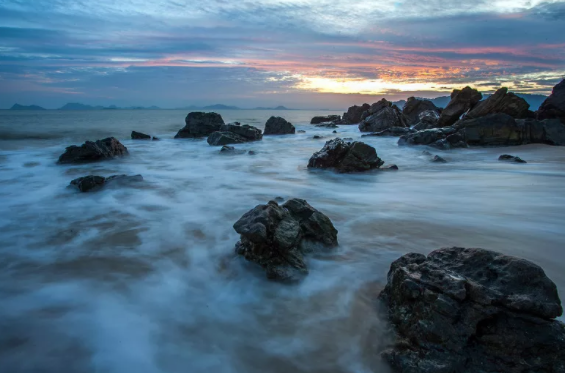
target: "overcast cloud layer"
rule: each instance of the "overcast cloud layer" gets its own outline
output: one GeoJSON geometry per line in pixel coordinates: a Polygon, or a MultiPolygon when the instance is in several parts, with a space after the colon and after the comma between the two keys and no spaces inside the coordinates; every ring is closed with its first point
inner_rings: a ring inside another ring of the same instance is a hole
{"type": "Polygon", "coordinates": [[[413,95],[433,97],[445,94],[455,88],[468,84],[489,92],[504,84],[516,92],[548,94],[565,73],[565,1],[513,1],[509,0],[462,2],[440,0],[424,1],[348,1],[340,0],[242,1],[212,0],[202,1],[168,0],[164,1],[128,0],[0,0],[0,108],[10,107],[14,102],[56,107],[68,102],[108,105],[158,105],[164,107],[221,103],[248,107],[280,104],[298,108],[341,108],[382,97],[397,99],[413,95]]]}

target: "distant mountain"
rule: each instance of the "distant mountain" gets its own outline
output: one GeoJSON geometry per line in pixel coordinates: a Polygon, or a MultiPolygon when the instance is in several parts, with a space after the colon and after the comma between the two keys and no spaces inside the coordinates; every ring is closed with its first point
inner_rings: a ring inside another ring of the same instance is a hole
{"type": "Polygon", "coordinates": [[[62,107],[57,110],[99,110],[103,108],[101,107],[94,107],[92,106],[79,103],[67,103],[62,107]]]}
{"type": "Polygon", "coordinates": [[[27,105],[29,106],[24,105],[20,105],[16,103],[8,110],[46,110],[45,108],[35,105],[27,105]]]}
{"type": "Polygon", "coordinates": [[[250,109],[246,109],[235,106],[232,106],[220,104],[214,104],[216,105],[200,106],[194,105],[182,107],[177,109],[186,110],[294,110],[284,107],[286,106],[268,107],[258,107],[250,109]]]}
{"type": "Polygon", "coordinates": [[[273,108],[267,107],[257,107],[251,110],[294,110],[292,109],[287,108],[284,106],[278,106],[273,108]]]}
{"type": "Polygon", "coordinates": [[[79,103],[67,103],[62,107],[57,110],[160,110],[160,108],[156,106],[147,107],[139,106],[126,107],[122,108],[115,105],[111,105],[106,107],[102,106],[95,106],[87,105],[79,103]]]}

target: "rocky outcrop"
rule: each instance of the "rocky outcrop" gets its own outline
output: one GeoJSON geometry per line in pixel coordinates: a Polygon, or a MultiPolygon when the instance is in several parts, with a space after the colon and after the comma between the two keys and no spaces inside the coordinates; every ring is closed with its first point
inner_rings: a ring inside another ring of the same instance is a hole
{"type": "Polygon", "coordinates": [[[406,119],[407,123],[409,126],[417,124],[421,121],[420,115],[425,112],[429,111],[437,114],[439,118],[439,110],[432,101],[423,99],[418,99],[414,97],[409,97],[407,101],[403,108],[402,113],[406,119]]]}
{"type": "Polygon", "coordinates": [[[104,160],[112,159],[116,157],[128,155],[129,154],[127,148],[123,145],[114,137],[111,137],[93,142],[91,141],[86,141],[83,145],[79,146],[74,145],[66,148],[66,151],[59,157],[58,162],[60,164],[77,164],[94,162],[104,160]]]}
{"type": "Polygon", "coordinates": [[[149,135],[135,131],[132,131],[131,134],[131,138],[137,140],[150,140],[152,137],[149,135]]]}
{"type": "Polygon", "coordinates": [[[366,171],[377,168],[385,164],[377,155],[375,148],[361,142],[346,142],[339,138],[327,141],[321,150],[313,154],[308,163],[308,168],[331,168],[341,173],[358,172],[366,171]]]}
{"type": "Polygon", "coordinates": [[[281,117],[271,116],[265,124],[264,135],[278,135],[291,134],[295,134],[295,128],[292,124],[281,117]]]}
{"type": "Polygon", "coordinates": [[[542,120],[547,119],[559,119],[565,125],[565,79],[558,84],[554,87],[552,93],[542,104],[538,110],[537,115],[538,119],[542,120]]]}
{"type": "Polygon", "coordinates": [[[411,128],[418,131],[422,130],[436,128],[439,120],[440,115],[438,111],[432,110],[428,110],[420,113],[418,118],[418,122],[411,128]]]}
{"type": "Polygon", "coordinates": [[[381,355],[398,373],[425,373],[528,372],[551,373],[565,371],[565,325],[554,319],[562,314],[562,307],[555,284],[547,277],[542,268],[525,260],[482,249],[467,249],[454,247],[435,251],[426,256],[414,253],[405,255],[393,262],[387,277],[387,285],[380,295],[384,311],[395,331],[396,341],[390,348],[382,351],[381,355]]]}
{"type": "Polygon", "coordinates": [[[200,112],[190,112],[185,119],[185,127],[178,131],[174,138],[199,138],[208,136],[214,132],[219,131],[224,122],[221,115],[212,112],[208,113],[200,112]]]}
{"type": "Polygon", "coordinates": [[[509,93],[507,88],[504,87],[499,89],[491,96],[484,100],[479,102],[472,110],[467,113],[465,119],[479,118],[490,114],[503,113],[517,119],[527,118],[529,114],[529,108],[530,106],[524,99],[517,96],[513,93],[509,93]]]}
{"type": "Polygon", "coordinates": [[[482,98],[482,94],[475,89],[468,87],[466,87],[461,90],[454,90],[451,95],[451,100],[447,106],[442,111],[437,126],[440,127],[445,127],[450,126],[457,122],[462,115],[474,107],[482,98]]]}
{"type": "Polygon", "coordinates": [[[220,127],[219,131],[213,132],[207,139],[208,144],[215,146],[220,146],[224,145],[242,143],[261,140],[263,136],[260,129],[249,125],[242,125],[236,121],[235,123],[225,124],[220,127]]]}
{"type": "Polygon", "coordinates": [[[281,206],[274,200],[265,205],[259,205],[242,216],[234,225],[235,231],[240,234],[240,239],[235,248],[236,253],[243,256],[249,261],[259,264],[265,271],[268,279],[287,282],[293,282],[301,279],[309,273],[303,256],[307,253],[326,250],[337,246],[337,231],[329,218],[308,204],[304,199],[291,199],[281,206]]]}
{"type": "Polygon", "coordinates": [[[333,122],[340,122],[341,120],[341,116],[339,115],[328,115],[324,116],[316,116],[312,118],[310,124],[317,124],[333,122]]]}
{"type": "Polygon", "coordinates": [[[498,160],[501,161],[507,161],[519,163],[527,163],[527,162],[519,157],[506,154],[502,154],[504,155],[499,156],[498,160]]]}
{"type": "Polygon", "coordinates": [[[379,101],[379,109],[365,118],[359,125],[359,130],[362,132],[379,132],[394,127],[407,127],[406,121],[399,109],[395,106],[384,106],[384,104],[379,101]]]}
{"type": "Polygon", "coordinates": [[[414,131],[407,127],[392,127],[385,130],[378,132],[366,134],[363,134],[362,137],[368,137],[377,136],[375,137],[391,136],[396,137],[405,135],[416,131],[414,131]]]}
{"type": "Polygon", "coordinates": [[[89,192],[98,190],[107,185],[111,184],[124,186],[129,184],[138,182],[143,181],[143,177],[140,175],[135,175],[131,176],[125,175],[114,175],[107,178],[100,176],[90,175],[88,176],[82,177],[75,179],[70,182],[70,185],[77,188],[81,192],[89,192]]]}
{"type": "Polygon", "coordinates": [[[357,124],[361,122],[363,113],[367,111],[372,107],[366,103],[360,106],[355,105],[349,108],[347,112],[343,114],[342,119],[342,123],[345,124],[357,124]]]}

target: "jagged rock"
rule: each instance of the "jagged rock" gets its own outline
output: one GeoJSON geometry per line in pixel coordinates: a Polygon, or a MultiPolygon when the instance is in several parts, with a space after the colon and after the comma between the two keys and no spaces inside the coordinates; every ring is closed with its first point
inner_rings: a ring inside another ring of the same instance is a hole
{"type": "Polygon", "coordinates": [[[475,89],[468,87],[466,87],[461,90],[454,90],[451,95],[451,100],[447,106],[443,110],[440,116],[437,126],[440,127],[445,127],[450,126],[457,122],[461,116],[463,114],[474,107],[482,98],[482,94],[475,89]]]}
{"type": "Polygon", "coordinates": [[[563,311],[555,284],[545,274],[543,269],[529,261],[482,249],[455,248],[438,249],[427,256],[413,253],[405,255],[393,262],[387,277],[387,285],[379,296],[386,314],[395,331],[396,340],[392,346],[381,352],[381,356],[399,373],[455,373],[498,372],[520,373],[524,372],[551,373],[565,371],[565,324],[555,320],[563,311]]]}
{"type": "Polygon", "coordinates": [[[295,127],[291,123],[280,117],[271,116],[265,125],[264,135],[270,135],[291,134],[295,134],[295,127]]]}
{"type": "Polygon", "coordinates": [[[503,87],[498,90],[491,96],[484,100],[479,102],[473,109],[466,114],[465,119],[470,119],[482,117],[490,114],[503,113],[517,119],[524,118],[528,116],[530,106],[524,99],[517,96],[513,93],[509,93],[507,88],[503,87]]]}
{"type": "Polygon", "coordinates": [[[118,185],[127,185],[133,182],[138,182],[143,181],[143,177],[140,175],[135,175],[131,176],[125,175],[113,175],[107,178],[100,176],[91,175],[82,177],[72,180],[69,184],[77,188],[82,192],[88,192],[98,190],[102,188],[102,187],[111,183],[118,185]]]}
{"type": "Polygon", "coordinates": [[[379,110],[366,117],[359,125],[359,130],[362,132],[379,132],[394,127],[407,127],[405,118],[396,106],[386,106],[391,103],[383,99],[379,102],[375,104],[379,110]]]}
{"type": "Polygon", "coordinates": [[[210,113],[198,112],[190,112],[185,119],[185,127],[178,131],[174,138],[199,138],[208,136],[214,132],[219,131],[224,122],[223,118],[219,114],[211,112],[210,113]]]}
{"type": "Polygon", "coordinates": [[[432,159],[431,161],[435,163],[447,163],[447,161],[443,158],[437,155],[435,155],[432,159]]]}
{"type": "Polygon", "coordinates": [[[403,108],[402,113],[406,119],[408,125],[414,125],[422,121],[420,117],[424,112],[431,112],[436,114],[439,119],[439,110],[432,101],[423,99],[418,99],[414,97],[409,97],[406,103],[403,108]]]}
{"type": "Polygon", "coordinates": [[[151,138],[151,136],[146,134],[135,131],[132,131],[131,133],[131,137],[132,139],[145,140],[150,140],[151,138]]]}
{"type": "Polygon", "coordinates": [[[440,116],[439,111],[433,110],[428,110],[420,113],[418,118],[418,122],[411,129],[419,131],[422,130],[436,128],[440,116]]]}
{"type": "Polygon", "coordinates": [[[518,163],[528,163],[519,157],[506,154],[502,154],[504,155],[499,156],[498,160],[501,161],[510,161],[518,163]]]}
{"type": "Polygon", "coordinates": [[[384,163],[377,155],[375,148],[361,142],[354,142],[348,143],[339,138],[335,138],[327,142],[321,150],[313,154],[308,163],[308,168],[332,168],[341,173],[356,172],[366,171],[371,169],[378,168],[384,163]]]}
{"type": "Polygon", "coordinates": [[[248,125],[241,125],[237,122],[228,124],[221,125],[219,131],[213,132],[207,139],[208,144],[215,146],[242,143],[261,140],[262,136],[261,130],[255,127],[248,125]]]}
{"type": "Polygon", "coordinates": [[[342,123],[345,124],[357,124],[361,121],[363,113],[371,108],[371,106],[365,103],[361,106],[359,106],[355,105],[349,108],[347,112],[343,114],[342,119],[342,123]]]}
{"type": "Polygon", "coordinates": [[[409,133],[414,132],[410,128],[404,127],[392,127],[385,130],[378,132],[366,134],[363,134],[362,137],[370,137],[375,136],[379,137],[386,136],[393,136],[395,137],[405,135],[409,133]]]}
{"type": "Polygon", "coordinates": [[[337,122],[341,121],[341,116],[339,115],[328,115],[324,116],[316,116],[312,118],[310,124],[316,124],[332,122],[337,122]]]}
{"type": "Polygon", "coordinates": [[[67,164],[74,163],[76,164],[93,162],[110,159],[120,156],[124,156],[129,154],[127,148],[123,145],[114,137],[111,137],[93,142],[91,141],[86,141],[83,145],[79,146],[74,145],[66,148],[66,151],[59,157],[58,162],[60,164],[67,164]]]}
{"type": "Polygon", "coordinates": [[[308,274],[307,266],[304,260],[304,254],[315,251],[325,250],[337,246],[337,231],[329,218],[308,204],[305,200],[297,199],[291,199],[281,206],[274,200],[265,205],[259,205],[242,216],[234,225],[235,231],[240,234],[240,239],[235,248],[236,253],[257,264],[264,268],[268,279],[287,282],[298,281],[308,274]]]}
{"type": "Polygon", "coordinates": [[[557,118],[565,125],[565,78],[553,88],[552,93],[542,104],[538,110],[537,116],[540,120],[557,118]]]}

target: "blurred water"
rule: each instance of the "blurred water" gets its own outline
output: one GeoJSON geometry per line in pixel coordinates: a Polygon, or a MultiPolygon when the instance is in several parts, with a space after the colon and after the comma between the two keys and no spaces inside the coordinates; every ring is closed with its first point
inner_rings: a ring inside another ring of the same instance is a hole
{"type": "Polygon", "coordinates": [[[386,338],[374,310],[376,295],[383,286],[390,263],[406,251],[428,252],[444,246],[482,247],[526,258],[542,266],[562,292],[565,287],[565,194],[565,148],[534,145],[502,149],[463,149],[440,153],[449,163],[431,164],[422,147],[398,148],[395,138],[364,138],[388,164],[397,164],[401,170],[345,175],[305,168],[310,156],[334,136],[361,138],[356,126],[340,126],[337,133],[307,124],[316,111],[220,111],[225,120],[262,126],[271,114],[283,116],[307,133],[266,137],[260,142],[237,145],[241,149],[257,151],[256,155],[225,156],[202,140],[172,139],[184,123],[185,111],[152,111],[0,112],[0,347],[0,372],[353,372],[386,371],[375,358],[376,346],[386,338]],[[231,226],[244,212],[277,196],[303,198],[330,217],[339,231],[340,247],[331,255],[309,258],[310,274],[302,284],[291,286],[269,283],[259,269],[232,255],[238,236],[231,226]],[[54,164],[66,146],[109,136],[118,137],[128,148],[131,156],[111,161],[79,166],[54,164]],[[66,187],[71,179],[88,173],[106,176],[117,173],[142,174],[146,181],[132,188],[107,188],[99,192],[82,194],[66,187]],[[161,137],[161,141],[130,141],[131,129],[161,137]],[[516,154],[529,162],[524,164],[498,162],[501,153],[516,154]],[[313,140],[315,134],[326,138],[313,140]]]}

